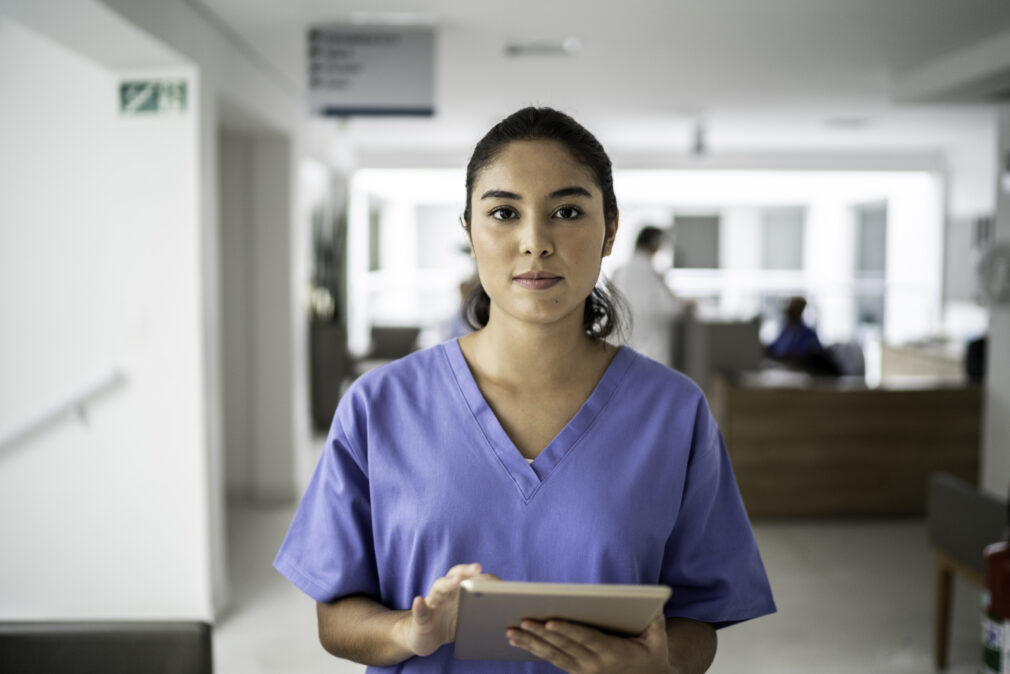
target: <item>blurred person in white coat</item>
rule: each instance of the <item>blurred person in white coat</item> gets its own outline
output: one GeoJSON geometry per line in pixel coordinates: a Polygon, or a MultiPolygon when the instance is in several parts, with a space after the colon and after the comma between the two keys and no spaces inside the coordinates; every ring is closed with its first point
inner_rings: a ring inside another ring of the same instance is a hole
{"type": "Polygon", "coordinates": [[[627,302],[632,314],[632,324],[628,342],[631,347],[652,359],[672,367],[674,321],[691,309],[692,305],[676,297],[653,266],[653,259],[663,243],[663,231],[653,226],[646,226],[638,233],[634,252],[626,264],[615,271],[613,281],[627,302]]]}

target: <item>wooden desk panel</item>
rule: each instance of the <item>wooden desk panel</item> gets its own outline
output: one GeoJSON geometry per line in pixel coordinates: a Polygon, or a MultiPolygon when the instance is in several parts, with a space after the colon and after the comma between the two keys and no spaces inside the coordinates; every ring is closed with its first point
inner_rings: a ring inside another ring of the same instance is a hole
{"type": "Polygon", "coordinates": [[[979,387],[951,387],[895,390],[869,389],[742,387],[723,381],[716,388],[714,403],[743,499],[751,517],[924,515],[928,480],[933,471],[946,471],[974,483],[978,480],[982,393],[979,387]]]}

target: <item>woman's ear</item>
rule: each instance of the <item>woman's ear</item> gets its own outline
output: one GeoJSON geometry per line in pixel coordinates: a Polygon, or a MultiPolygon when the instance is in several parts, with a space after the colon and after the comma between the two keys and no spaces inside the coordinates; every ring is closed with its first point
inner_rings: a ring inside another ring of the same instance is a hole
{"type": "Polygon", "coordinates": [[[463,229],[467,237],[469,248],[469,253],[471,258],[475,260],[475,256],[473,248],[473,243],[470,228],[467,223],[462,213],[458,217],[461,228],[463,229]]]}
{"type": "Polygon", "coordinates": [[[607,227],[602,254],[602,258],[608,256],[611,254],[619,223],[619,212],[616,213],[612,222],[607,227]]]}

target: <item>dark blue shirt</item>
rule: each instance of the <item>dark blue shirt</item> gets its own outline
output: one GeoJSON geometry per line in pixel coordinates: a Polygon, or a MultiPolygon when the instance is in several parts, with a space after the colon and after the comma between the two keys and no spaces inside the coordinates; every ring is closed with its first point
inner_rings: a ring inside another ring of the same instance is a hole
{"type": "Polygon", "coordinates": [[[773,358],[785,360],[800,359],[812,354],[821,352],[824,350],[814,330],[804,324],[787,324],[777,339],[769,346],[768,351],[773,358]]]}

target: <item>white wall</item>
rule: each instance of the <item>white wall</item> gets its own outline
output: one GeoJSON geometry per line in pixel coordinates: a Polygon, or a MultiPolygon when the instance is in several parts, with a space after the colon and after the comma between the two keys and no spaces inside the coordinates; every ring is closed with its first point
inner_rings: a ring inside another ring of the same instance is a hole
{"type": "Polygon", "coordinates": [[[806,262],[803,274],[805,287],[815,289],[814,296],[808,298],[816,315],[817,329],[822,340],[827,343],[841,339],[852,339],[852,304],[853,252],[854,246],[852,201],[822,192],[811,200],[807,212],[807,231],[805,257],[806,262]]]}
{"type": "MultiPolygon", "coordinates": [[[[226,550],[221,234],[218,222],[218,134],[225,110],[241,113],[267,141],[257,146],[250,180],[271,185],[259,225],[273,254],[251,261],[268,269],[253,304],[263,300],[261,323],[270,329],[255,338],[270,362],[249,393],[269,433],[263,434],[258,466],[273,482],[259,494],[271,499],[295,497],[294,456],[312,451],[307,396],[306,328],[300,298],[308,273],[308,235],[297,215],[297,167],[304,121],[298,87],[263,66],[195,4],[179,0],[0,0],[0,16],[10,16],[86,56],[82,58],[55,44],[19,37],[0,65],[4,77],[0,166],[4,235],[41,203],[59,228],[54,234],[77,265],[43,248],[43,230],[13,246],[0,241],[0,259],[5,281],[0,309],[6,326],[8,312],[25,327],[4,337],[18,342],[3,351],[4,389],[17,404],[0,406],[0,424],[8,423],[36,405],[121,354],[116,338],[139,353],[127,353],[128,385],[102,405],[131,408],[103,427],[111,435],[99,438],[109,462],[73,465],[53,479],[50,468],[71,448],[80,450],[82,430],[67,424],[34,442],[51,443],[59,457],[17,448],[0,471],[0,481],[15,480],[45,495],[67,494],[72,515],[51,513],[43,507],[15,530],[1,530],[4,542],[54,538],[39,554],[64,544],[54,533],[73,532],[74,555],[86,565],[121,550],[107,543],[119,532],[146,534],[117,542],[130,550],[106,577],[90,568],[49,589],[22,582],[12,603],[1,584],[2,608],[13,616],[214,617],[228,602],[226,550]],[[189,110],[183,121],[126,120],[116,116],[118,76],[143,75],[168,64],[189,78],[189,110]],[[60,330],[37,318],[60,304],[70,315],[51,320],[60,330]],[[98,227],[102,244],[80,242],[85,226],[98,227]],[[5,365],[13,356],[35,365],[32,374],[5,365]],[[66,486],[80,475],[102,478],[72,490],[66,486]],[[41,352],[32,359],[19,346],[32,342],[41,352]],[[16,184],[22,187],[12,200],[5,191],[16,184]],[[123,491],[142,497],[135,505],[123,491]],[[158,563],[140,562],[159,554],[158,563]]],[[[20,580],[31,559],[27,551],[15,557],[0,553],[0,576],[20,580]]],[[[38,500],[4,489],[19,511],[38,500]]],[[[94,426],[86,437],[98,436],[97,405],[94,426]]],[[[70,453],[72,462],[93,457],[70,453]]]]}
{"type": "MultiPolygon", "coordinates": [[[[253,386],[270,386],[269,390],[252,391],[257,409],[264,409],[267,399],[278,405],[264,419],[275,423],[273,429],[263,437],[269,461],[259,464],[264,474],[272,466],[284,464],[275,484],[288,480],[284,489],[269,487],[260,493],[267,499],[294,498],[297,489],[292,476],[297,455],[312,452],[307,393],[306,328],[300,298],[307,273],[305,223],[297,217],[297,156],[303,151],[301,136],[305,123],[300,85],[286,79],[254,57],[230,35],[224,35],[198,5],[180,0],[101,0],[103,4],[185,57],[199,67],[201,92],[198,183],[201,199],[203,260],[200,276],[203,286],[204,382],[208,416],[206,435],[211,505],[211,535],[215,604],[219,611],[228,599],[217,590],[227,587],[225,559],[225,463],[223,416],[223,373],[219,271],[220,258],[217,192],[218,168],[218,135],[225,107],[229,112],[239,111],[255,128],[257,135],[281,136],[286,149],[266,148],[259,158],[269,165],[287,161],[287,171],[272,175],[286,184],[278,188],[289,196],[287,204],[271,206],[275,235],[287,238],[270,262],[287,269],[287,277],[269,276],[281,285],[268,289],[269,297],[254,299],[258,307],[264,300],[262,316],[270,315],[270,332],[258,337],[257,355],[270,359],[272,372],[283,371],[276,384],[258,376],[253,386]]],[[[276,165],[263,170],[276,171],[276,165]]]]}
{"type": "MultiPolygon", "coordinates": [[[[1010,304],[991,307],[990,317],[989,341],[987,350],[986,401],[984,417],[984,434],[981,483],[988,492],[1006,499],[1010,478],[1010,304]]],[[[1010,242],[1010,193],[1005,189],[998,189],[997,201],[996,241],[1010,242]]],[[[1010,106],[1004,105],[1000,111],[999,117],[998,158],[1006,157],[1010,151],[1010,106]]]]}
{"type": "Polygon", "coordinates": [[[0,98],[4,101],[0,134],[0,366],[0,425],[12,423],[50,404],[81,383],[116,366],[125,373],[125,385],[90,406],[88,426],[67,419],[0,454],[0,587],[0,619],[101,618],[208,618],[212,614],[200,283],[201,249],[197,138],[198,83],[193,69],[183,66],[159,73],[188,79],[192,106],[182,115],[123,117],[117,113],[119,74],[0,16],[0,98]]]}
{"type": "Polygon", "coordinates": [[[222,307],[223,413],[226,485],[229,498],[247,498],[252,479],[251,448],[253,443],[252,384],[252,369],[255,361],[252,349],[253,308],[252,279],[255,272],[252,264],[253,246],[250,197],[252,190],[250,171],[252,139],[250,135],[230,133],[222,130],[219,141],[221,256],[221,294],[226,299],[222,307]]]}
{"type": "Polygon", "coordinates": [[[293,234],[294,208],[292,194],[296,183],[297,165],[290,140],[280,135],[268,136],[260,135],[252,142],[251,183],[252,276],[251,292],[254,299],[251,334],[252,346],[251,382],[253,431],[252,444],[252,495],[258,502],[291,502],[295,497],[295,451],[298,440],[296,425],[306,425],[308,417],[308,408],[295,409],[295,328],[304,326],[305,314],[296,310],[293,264],[293,234]]]}
{"type": "Polygon", "coordinates": [[[935,335],[941,322],[944,220],[944,208],[941,185],[935,176],[908,176],[901,185],[892,190],[888,199],[887,254],[886,264],[888,280],[896,279],[897,283],[889,282],[886,293],[886,339],[898,343],[931,335],[922,333],[918,326],[926,325],[933,326],[935,335]]]}
{"type": "MultiPolygon", "coordinates": [[[[760,269],[761,242],[761,209],[741,205],[729,207],[721,211],[719,259],[723,269],[736,272],[760,269]]],[[[728,278],[720,303],[722,309],[732,316],[750,316],[754,315],[753,290],[746,282],[744,275],[731,274],[728,278]]],[[[637,231],[631,231],[631,236],[637,236],[637,231]]],[[[623,262],[627,257],[618,258],[623,262]]]]}
{"type": "Polygon", "coordinates": [[[290,357],[294,350],[294,333],[288,317],[292,312],[292,243],[290,229],[293,180],[290,171],[293,162],[291,144],[283,137],[260,130],[236,134],[222,128],[219,140],[220,271],[221,301],[220,311],[223,400],[224,404],[223,431],[227,493],[231,499],[264,503],[292,500],[295,482],[293,461],[295,405],[292,396],[295,386],[290,357]]]}

